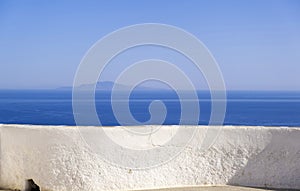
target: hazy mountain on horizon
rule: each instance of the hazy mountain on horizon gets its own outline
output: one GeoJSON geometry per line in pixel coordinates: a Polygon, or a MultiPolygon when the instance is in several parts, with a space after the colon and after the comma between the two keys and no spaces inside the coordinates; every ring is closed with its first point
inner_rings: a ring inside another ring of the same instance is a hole
{"type": "MultiPolygon", "coordinates": [[[[131,87],[130,86],[113,82],[111,81],[99,81],[101,82],[97,82],[96,86],[96,90],[109,91],[111,91],[114,86],[115,86],[115,88],[122,90],[127,90],[131,87]]],[[[140,85],[135,88],[137,90],[170,90],[169,88],[159,87],[153,87],[140,85]]],[[[87,89],[92,88],[93,85],[91,84],[85,84],[83,85],[82,85],[78,88],[87,89]]],[[[68,90],[74,88],[69,86],[68,86],[66,87],[60,87],[57,89],[61,89],[68,90]]]]}

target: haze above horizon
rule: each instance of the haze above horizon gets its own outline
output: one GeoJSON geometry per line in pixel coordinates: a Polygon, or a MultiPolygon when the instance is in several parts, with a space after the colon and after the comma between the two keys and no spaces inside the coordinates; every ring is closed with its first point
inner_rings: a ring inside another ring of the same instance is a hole
{"type": "MultiPolygon", "coordinates": [[[[88,49],[97,41],[105,35],[118,29],[130,25],[144,23],[160,23],[177,26],[189,32],[202,41],[214,56],[222,71],[227,90],[300,90],[300,5],[300,1],[295,0],[237,1],[174,1],[106,1],[42,1],[32,0],[26,1],[2,0],[0,4],[0,89],[45,89],[66,86],[72,86],[77,67],[88,49]]],[[[137,56],[142,57],[172,58],[174,62],[180,62],[189,76],[194,79],[201,78],[200,82],[206,80],[194,72],[192,67],[185,67],[186,61],[173,53],[154,47],[143,47],[134,53],[130,52],[119,59],[129,59],[123,65],[129,65],[131,58],[137,56]]],[[[109,66],[111,71],[103,74],[102,81],[110,81],[117,76],[120,69],[117,63],[121,62],[117,60],[109,66]]],[[[200,83],[195,85],[197,89],[207,89],[206,83],[200,83]]]]}

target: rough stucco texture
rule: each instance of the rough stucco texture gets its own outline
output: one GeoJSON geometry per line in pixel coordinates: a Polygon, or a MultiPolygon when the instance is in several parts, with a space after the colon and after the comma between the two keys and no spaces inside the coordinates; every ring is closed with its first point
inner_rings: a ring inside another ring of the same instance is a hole
{"type": "MultiPolygon", "coordinates": [[[[88,131],[97,131],[101,127],[76,127],[52,126],[5,125],[0,125],[1,162],[0,171],[0,188],[23,189],[25,179],[31,178],[44,190],[54,191],[58,190],[62,191],[116,190],[124,190],[181,186],[200,185],[225,185],[223,184],[250,186],[278,188],[289,188],[300,189],[300,128],[250,127],[224,126],[212,146],[203,152],[196,143],[208,128],[215,128],[204,126],[183,126],[178,128],[198,128],[200,133],[193,138],[193,144],[188,146],[174,159],[164,164],[151,168],[135,170],[111,165],[93,153],[81,138],[78,132],[78,128],[84,128],[88,131]]],[[[114,127],[108,129],[117,135],[121,127],[114,127]]],[[[172,133],[173,126],[164,126],[164,131],[172,133]]],[[[140,127],[129,127],[134,129],[140,127]]]]}

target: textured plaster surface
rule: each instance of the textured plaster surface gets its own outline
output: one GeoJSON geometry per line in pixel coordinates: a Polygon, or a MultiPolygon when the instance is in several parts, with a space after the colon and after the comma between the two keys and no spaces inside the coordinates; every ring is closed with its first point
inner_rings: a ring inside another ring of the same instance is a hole
{"type": "MultiPolygon", "coordinates": [[[[0,188],[22,189],[24,185],[24,180],[31,178],[44,190],[54,191],[111,190],[131,190],[185,186],[202,185],[235,185],[276,188],[289,188],[300,189],[300,128],[270,127],[252,127],[224,126],[213,145],[207,150],[202,151],[200,141],[208,128],[215,128],[204,126],[183,126],[177,128],[197,128],[199,132],[182,152],[172,160],[156,167],[145,169],[129,169],[109,164],[91,150],[87,144],[83,141],[77,128],[84,128],[88,131],[98,131],[102,127],[83,127],[49,126],[9,125],[0,125],[0,142],[1,146],[0,161],[0,188]]],[[[122,127],[106,128],[113,134],[118,135],[122,127]]],[[[164,126],[164,133],[173,133],[174,126],[164,126]]],[[[154,128],[152,126],[143,128],[154,128]]],[[[129,127],[134,129],[140,127],[129,127]]]]}

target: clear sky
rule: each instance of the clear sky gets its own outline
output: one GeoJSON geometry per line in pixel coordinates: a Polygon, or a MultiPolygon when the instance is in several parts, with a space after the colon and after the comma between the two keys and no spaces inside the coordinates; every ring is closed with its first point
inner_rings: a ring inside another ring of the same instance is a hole
{"type": "Polygon", "coordinates": [[[71,86],[77,67],[85,53],[98,39],[115,30],[129,25],[143,23],[162,23],[177,26],[186,30],[198,37],[209,49],[216,59],[222,71],[226,85],[228,89],[270,90],[300,90],[300,1],[281,0],[221,1],[202,1],[198,0],[192,1],[157,0],[145,1],[138,0],[122,1],[62,1],[58,0],[48,1],[32,1],[0,0],[0,88],[51,88],[63,86],[71,86]]]}

